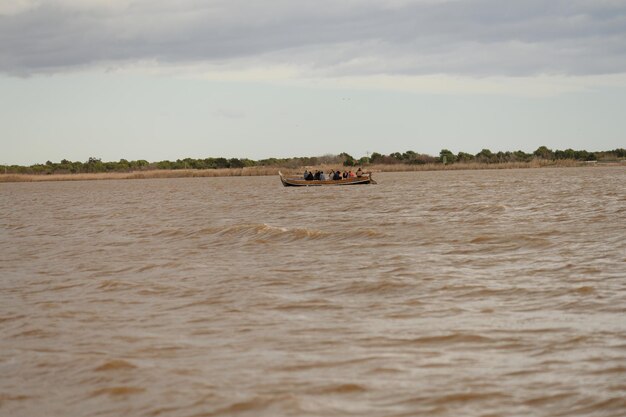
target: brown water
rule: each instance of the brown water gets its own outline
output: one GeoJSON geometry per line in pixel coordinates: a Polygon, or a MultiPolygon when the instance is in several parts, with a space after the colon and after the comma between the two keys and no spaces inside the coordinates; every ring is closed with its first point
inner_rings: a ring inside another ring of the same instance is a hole
{"type": "Polygon", "coordinates": [[[215,178],[0,184],[0,416],[440,416],[625,416],[626,406],[626,168],[596,168],[377,174],[378,186],[282,188],[278,177],[215,178]]]}

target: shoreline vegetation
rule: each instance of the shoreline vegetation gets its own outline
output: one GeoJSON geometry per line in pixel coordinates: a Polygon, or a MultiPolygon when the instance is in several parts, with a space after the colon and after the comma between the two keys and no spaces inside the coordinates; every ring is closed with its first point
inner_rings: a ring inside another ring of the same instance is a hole
{"type": "Polygon", "coordinates": [[[439,158],[410,151],[385,155],[374,152],[369,156],[356,159],[345,153],[337,155],[326,155],[319,157],[273,158],[257,161],[247,159],[227,158],[186,159],[151,163],[144,160],[134,161],[105,162],[93,157],[85,162],[73,162],[64,159],[59,163],[48,162],[29,166],[0,165],[0,182],[79,181],[90,180],[206,177],[251,176],[264,176],[277,175],[279,170],[288,175],[299,175],[306,169],[320,169],[324,171],[349,169],[359,166],[366,172],[389,172],[500,169],[514,169],[551,167],[610,166],[626,166],[626,150],[621,148],[610,151],[594,152],[568,150],[562,151],[554,151],[542,146],[530,155],[521,151],[492,153],[487,148],[475,155],[460,152],[455,154],[444,148],[440,153],[439,158]]]}

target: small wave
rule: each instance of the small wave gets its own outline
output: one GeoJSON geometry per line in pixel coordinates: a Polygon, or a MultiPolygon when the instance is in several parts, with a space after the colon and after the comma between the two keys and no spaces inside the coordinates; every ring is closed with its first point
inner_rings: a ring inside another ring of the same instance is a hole
{"type": "Polygon", "coordinates": [[[413,285],[404,282],[393,280],[363,281],[359,280],[335,285],[332,285],[319,290],[320,292],[339,295],[362,294],[372,294],[381,295],[401,293],[413,287],[413,285]]]}
{"type": "Polygon", "coordinates": [[[585,402],[584,404],[572,409],[568,410],[568,415],[601,415],[619,415],[623,415],[624,410],[626,410],[626,397],[620,396],[598,401],[590,402],[585,402]],[[617,414],[609,414],[609,411],[615,411],[617,414]]]}
{"type": "MultiPolygon", "coordinates": [[[[463,210],[463,207],[462,207],[458,205],[444,205],[441,204],[437,205],[433,205],[428,208],[428,211],[436,213],[449,213],[458,212],[463,210]]],[[[395,210],[398,211],[398,209],[395,210]]]]}
{"type": "Polygon", "coordinates": [[[486,400],[491,400],[496,399],[500,400],[510,398],[510,394],[508,394],[501,392],[464,392],[460,393],[455,393],[438,397],[432,400],[436,404],[446,404],[459,402],[466,403],[479,400],[481,401],[486,400]]]}
{"type": "Polygon", "coordinates": [[[532,354],[532,356],[537,357],[548,355],[552,355],[556,352],[564,352],[569,350],[573,350],[588,346],[589,342],[593,343],[594,341],[593,337],[586,335],[578,335],[580,336],[571,337],[567,339],[561,339],[557,341],[548,342],[543,345],[542,349],[532,354]]]}
{"type": "Polygon", "coordinates": [[[196,239],[207,235],[211,235],[219,231],[221,229],[214,227],[207,227],[196,229],[175,228],[169,227],[154,231],[140,232],[136,233],[136,236],[140,238],[157,238],[174,241],[188,239],[196,239]]]}
{"type": "Polygon", "coordinates": [[[433,336],[421,337],[409,340],[412,343],[429,345],[438,344],[472,344],[487,343],[492,342],[492,339],[487,337],[471,334],[455,333],[450,335],[433,336]]]}
{"type": "Polygon", "coordinates": [[[151,237],[169,238],[182,236],[185,234],[183,230],[179,229],[163,229],[150,234],[151,237]]]}
{"type": "Polygon", "coordinates": [[[275,307],[276,310],[290,311],[301,310],[338,310],[343,309],[342,305],[330,303],[324,300],[311,300],[309,301],[300,302],[294,303],[282,304],[275,307]]]}
{"type": "Polygon", "coordinates": [[[259,396],[245,400],[236,402],[208,413],[202,413],[206,416],[221,416],[246,415],[258,415],[259,412],[275,411],[274,415],[283,415],[285,410],[290,410],[290,414],[296,411],[296,416],[302,409],[296,397],[290,394],[284,394],[272,396],[259,396]],[[283,410],[282,413],[278,410],[283,410]]]}
{"type": "Polygon", "coordinates": [[[492,245],[502,247],[508,249],[518,249],[522,248],[533,249],[540,249],[552,246],[551,240],[545,237],[541,237],[537,235],[508,235],[504,236],[500,235],[483,235],[474,238],[469,241],[469,243],[479,245],[492,245]]]}
{"type": "Polygon", "coordinates": [[[618,365],[613,367],[601,369],[601,370],[592,371],[591,373],[596,375],[613,374],[626,375],[626,366],[622,365],[618,365]]]}
{"type": "Polygon", "coordinates": [[[363,357],[354,359],[331,361],[314,361],[302,363],[291,365],[286,365],[276,368],[282,371],[296,372],[303,371],[312,369],[333,368],[341,368],[339,367],[358,365],[369,362],[377,358],[375,357],[363,357]]]}
{"type": "Polygon", "coordinates": [[[15,231],[29,228],[31,226],[27,224],[7,224],[3,226],[7,229],[5,230],[15,231]]]}
{"type": "Polygon", "coordinates": [[[574,293],[576,294],[583,295],[585,295],[592,294],[596,292],[594,287],[590,286],[580,286],[582,287],[575,288],[570,291],[574,293]]]}
{"type": "Polygon", "coordinates": [[[390,367],[377,367],[368,371],[369,374],[391,374],[391,375],[395,374],[399,374],[403,373],[403,370],[401,369],[390,367]]]}
{"type": "Polygon", "coordinates": [[[343,384],[335,384],[327,386],[322,387],[314,391],[314,393],[319,394],[344,394],[359,393],[369,391],[366,387],[362,385],[354,383],[345,383],[343,384]]]}
{"type": "Polygon", "coordinates": [[[160,267],[160,264],[155,263],[151,263],[142,266],[137,269],[137,272],[144,272],[152,270],[157,268],[160,267]]]}
{"type": "Polygon", "coordinates": [[[318,230],[302,228],[291,229],[280,227],[276,227],[265,224],[242,224],[240,225],[228,226],[218,231],[217,234],[223,236],[246,238],[252,238],[259,239],[292,241],[306,239],[317,239],[327,235],[323,232],[318,230]]]}
{"type": "Polygon", "coordinates": [[[34,329],[30,330],[27,330],[14,335],[14,337],[18,337],[39,338],[48,338],[53,336],[57,334],[54,333],[46,330],[38,329],[34,329]]]}
{"type": "Polygon", "coordinates": [[[333,241],[337,242],[364,239],[369,239],[381,236],[381,233],[370,229],[359,229],[342,232],[328,232],[320,230],[307,228],[292,228],[272,226],[264,223],[262,224],[243,224],[228,226],[216,231],[217,236],[250,240],[255,243],[277,242],[290,243],[303,240],[310,240],[314,241],[321,240],[333,241]]]}
{"type": "Polygon", "coordinates": [[[91,393],[92,398],[93,397],[106,395],[116,397],[120,397],[127,396],[143,392],[145,391],[145,388],[129,386],[117,386],[113,387],[109,387],[96,390],[91,393]]]}
{"type": "Polygon", "coordinates": [[[463,211],[474,213],[494,214],[499,213],[505,212],[508,208],[508,206],[501,204],[471,204],[464,207],[463,211]]]}
{"type": "Polygon", "coordinates": [[[505,212],[509,207],[505,205],[501,204],[490,204],[474,203],[476,204],[460,205],[435,205],[429,208],[429,211],[434,212],[439,214],[444,213],[464,213],[492,214],[505,212]]]}
{"type": "Polygon", "coordinates": [[[123,370],[132,369],[136,368],[136,366],[126,361],[122,360],[112,360],[105,363],[94,369],[94,370],[98,372],[109,371],[123,370]]]}
{"type": "Polygon", "coordinates": [[[361,238],[365,239],[370,238],[375,238],[385,236],[381,233],[370,229],[362,229],[360,230],[354,230],[350,231],[341,234],[344,240],[349,240],[361,238]]]}
{"type": "Polygon", "coordinates": [[[0,407],[4,405],[5,402],[14,401],[24,401],[29,400],[33,397],[25,395],[13,395],[0,393],[0,407]]]}
{"type": "Polygon", "coordinates": [[[454,293],[454,295],[458,297],[477,298],[481,298],[499,296],[523,296],[535,293],[533,291],[523,288],[516,287],[506,288],[492,288],[475,285],[443,285],[440,290],[447,293],[454,293]]]}
{"type": "Polygon", "coordinates": [[[103,281],[98,285],[98,289],[106,291],[116,291],[116,290],[132,288],[133,284],[123,281],[108,279],[103,281]]]}
{"type": "Polygon", "coordinates": [[[441,345],[474,344],[483,344],[492,342],[493,339],[479,335],[458,333],[453,333],[455,334],[432,336],[426,336],[414,338],[399,338],[377,337],[364,339],[364,341],[376,346],[389,346],[412,345],[422,345],[426,346],[441,345]]]}
{"type": "MultiPolygon", "coordinates": [[[[517,334],[525,335],[542,334],[554,334],[564,332],[566,333],[570,331],[570,328],[564,327],[537,327],[539,328],[521,329],[513,331],[517,334]]],[[[512,331],[509,329],[505,330],[494,330],[493,333],[503,333],[508,334],[512,331]]]]}
{"type": "Polygon", "coordinates": [[[0,323],[2,323],[6,321],[9,321],[22,319],[26,317],[26,315],[14,315],[12,316],[0,316],[0,323]]]}
{"type": "Polygon", "coordinates": [[[73,288],[82,286],[84,284],[80,283],[74,283],[76,284],[73,284],[57,285],[46,289],[46,291],[62,291],[73,288]]]}
{"type": "Polygon", "coordinates": [[[381,233],[371,229],[354,229],[342,232],[328,232],[311,228],[293,228],[274,226],[263,223],[246,223],[217,227],[207,227],[197,230],[190,231],[183,229],[162,229],[142,237],[160,238],[172,240],[198,239],[212,236],[223,241],[230,242],[239,240],[256,244],[261,243],[276,242],[291,243],[296,241],[309,240],[315,241],[323,239],[334,241],[340,241],[366,239],[380,237],[381,233]]]}
{"type": "Polygon", "coordinates": [[[540,406],[548,404],[554,404],[555,401],[559,401],[568,398],[572,397],[572,394],[564,393],[549,395],[544,395],[529,399],[525,401],[525,404],[533,407],[540,406]]]}

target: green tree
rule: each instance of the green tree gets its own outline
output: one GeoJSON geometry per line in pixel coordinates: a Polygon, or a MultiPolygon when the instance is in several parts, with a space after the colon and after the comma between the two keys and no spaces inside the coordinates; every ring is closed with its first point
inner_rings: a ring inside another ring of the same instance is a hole
{"type": "Polygon", "coordinates": [[[215,159],[215,164],[216,168],[229,168],[229,163],[227,159],[222,157],[220,157],[215,159]]]}
{"type": "Polygon", "coordinates": [[[135,160],[137,161],[133,161],[135,166],[139,168],[139,169],[143,169],[149,167],[150,163],[146,160],[135,160]]]}
{"type": "Polygon", "coordinates": [[[162,160],[164,161],[157,162],[156,167],[159,169],[167,170],[171,170],[172,168],[172,163],[168,160],[162,160]]]}
{"type": "Polygon", "coordinates": [[[343,165],[346,166],[353,166],[355,165],[355,161],[353,157],[350,155],[344,152],[343,152],[339,155],[342,159],[343,157],[343,165]]]}
{"type": "Polygon", "coordinates": [[[104,167],[100,158],[90,157],[84,166],[85,171],[91,173],[98,172],[102,172],[104,171],[104,167]]]}
{"type": "Polygon", "coordinates": [[[551,150],[545,146],[541,146],[535,150],[533,154],[537,157],[543,159],[549,160],[554,159],[554,155],[552,151],[553,150],[551,150]]]}
{"type": "Polygon", "coordinates": [[[576,150],[578,151],[574,151],[574,159],[576,160],[583,161],[587,160],[588,156],[589,156],[589,152],[585,150],[576,150]]]}
{"type": "Polygon", "coordinates": [[[524,152],[520,150],[519,150],[512,153],[512,160],[517,161],[526,162],[531,160],[532,159],[532,155],[524,152]]]}
{"type": "Polygon", "coordinates": [[[554,158],[558,160],[562,160],[566,159],[571,160],[576,159],[576,154],[574,150],[570,148],[569,148],[565,150],[555,150],[554,153],[554,158]]]}
{"type": "Polygon", "coordinates": [[[244,158],[240,160],[244,167],[252,167],[257,165],[256,162],[256,161],[250,159],[244,158]]]}
{"type": "Polygon", "coordinates": [[[122,171],[129,171],[130,169],[130,162],[125,159],[120,159],[117,165],[117,170],[122,171]]]}
{"type": "Polygon", "coordinates": [[[442,149],[439,154],[439,161],[443,163],[448,163],[450,164],[456,162],[457,157],[449,150],[447,149],[442,149]]]}
{"type": "Polygon", "coordinates": [[[476,159],[480,162],[487,163],[494,162],[495,158],[495,155],[488,149],[483,149],[478,153],[475,155],[476,159]]]}
{"type": "Polygon", "coordinates": [[[244,166],[243,162],[240,160],[236,158],[231,158],[229,161],[229,167],[232,168],[243,168],[244,166]]]}
{"type": "Polygon", "coordinates": [[[383,159],[383,155],[377,152],[373,152],[371,155],[370,160],[371,163],[376,164],[374,163],[378,163],[383,159]]]}
{"type": "Polygon", "coordinates": [[[466,162],[464,163],[470,162],[474,160],[474,155],[464,152],[459,152],[457,155],[457,161],[460,162],[466,162]]]}
{"type": "Polygon", "coordinates": [[[402,160],[411,163],[409,162],[413,161],[417,159],[418,155],[417,153],[411,150],[408,150],[403,153],[401,157],[402,160]]]}

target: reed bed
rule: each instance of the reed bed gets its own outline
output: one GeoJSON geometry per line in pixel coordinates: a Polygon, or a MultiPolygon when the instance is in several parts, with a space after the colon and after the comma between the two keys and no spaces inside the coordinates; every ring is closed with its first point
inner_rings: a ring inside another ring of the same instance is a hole
{"type": "MultiPolygon", "coordinates": [[[[296,169],[283,167],[254,167],[196,170],[191,169],[181,170],[152,170],[125,172],[62,174],[0,174],[0,182],[25,182],[58,181],[111,180],[134,179],[172,178],[209,177],[248,176],[266,176],[277,175],[279,170],[288,175],[301,174],[305,169],[329,171],[338,169],[343,171],[347,167],[328,165],[319,165],[317,166],[301,167],[296,169]]],[[[583,162],[571,160],[548,161],[544,160],[535,160],[528,162],[482,163],[472,162],[468,163],[411,165],[401,164],[376,164],[363,167],[365,172],[394,172],[463,170],[508,169],[555,167],[574,167],[590,165],[583,162]]]]}
{"type": "Polygon", "coordinates": [[[67,174],[0,174],[0,182],[29,182],[52,181],[72,181],[126,179],[180,178],[201,177],[255,176],[278,175],[279,168],[273,167],[247,167],[245,168],[232,168],[218,169],[196,170],[192,169],[178,170],[149,170],[125,172],[91,173],[67,174]]]}

